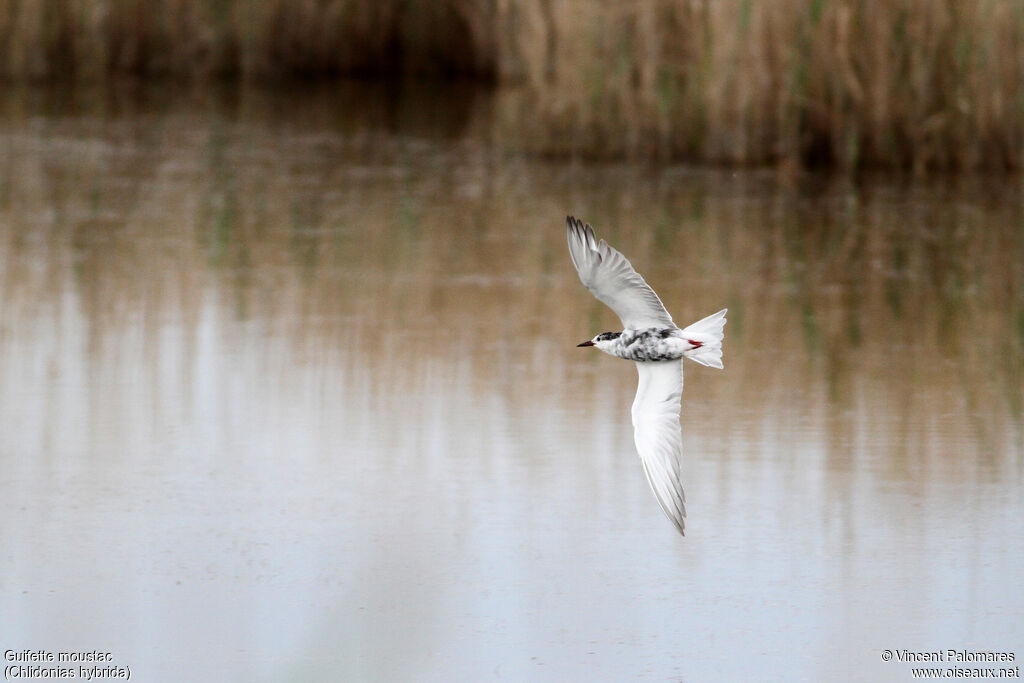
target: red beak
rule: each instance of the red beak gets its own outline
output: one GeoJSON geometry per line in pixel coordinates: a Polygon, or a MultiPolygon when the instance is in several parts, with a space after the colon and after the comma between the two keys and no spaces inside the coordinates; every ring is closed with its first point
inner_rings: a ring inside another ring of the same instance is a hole
{"type": "Polygon", "coordinates": [[[577,345],[577,347],[585,347],[594,346],[594,342],[589,340],[584,342],[577,345]]]}

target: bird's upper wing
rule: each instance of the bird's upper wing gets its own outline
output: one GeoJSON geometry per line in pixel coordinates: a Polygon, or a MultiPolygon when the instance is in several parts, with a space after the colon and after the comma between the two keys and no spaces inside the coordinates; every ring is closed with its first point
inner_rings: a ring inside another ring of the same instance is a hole
{"type": "Polygon", "coordinates": [[[611,308],[620,318],[626,329],[665,328],[675,327],[673,320],[657,295],[622,254],[602,240],[598,242],[590,225],[570,216],[566,221],[568,245],[572,260],[584,285],[601,301],[611,308]]]}
{"type": "Polygon", "coordinates": [[[648,481],[663,510],[681,534],[685,534],[685,498],[681,478],[682,435],[679,421],[680,403],[683,386],[682,361],[665,362],[638,362],[639,385],[632,409],[635,444],[648,481]]]}

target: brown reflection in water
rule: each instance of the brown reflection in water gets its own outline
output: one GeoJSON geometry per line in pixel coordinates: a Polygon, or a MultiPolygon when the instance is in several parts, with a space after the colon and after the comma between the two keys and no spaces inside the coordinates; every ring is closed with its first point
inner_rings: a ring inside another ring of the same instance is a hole
{"type": "MultiPolygon", "coordinates": [[[[691,372],[703,398],[689,409],[733,440],[721,452],[773,450],[781,458],[793,433],[824,435],[831,466],[843,468],[855,450],[868,444],[898,477],[940,465],[951,476],[995,476],[1020,454],[1024,340],[1024,219],[1018,183],[979,179],[924,186],[883,180],[781,186],[772,176],[556,166],[502,158],[487,142],[485,119],[466,113],[457,134],[435,108],[388,104],[389,113],[344,104],[381,99],[352,87],[290,102],[289,117],[278,115],[278,98],[247,92],[179,108],[163,99],[156,115],[85,106],[39,118],[8,103],[2,145],[3,339],[24,341],[57,333],[69,316],[80,315],[87,328],[84,352],[89,375],[141,371],[124,360],[124,344],[135,344],[154,380],[167,350],[161,336],[174,329],[180,368],[191,367],[204,304],[212,297],[219,315],[234,321],[222,334],[285,345],[294,363],[350,363],[372,374],[371,391],[414,384],[423,377],[410,369],[429,359],[466,369],[477,386],[504,386],[509,401],[569,401],[574,394],[599,390],[596,375],[580,386],[570,343],[618,323],[601,306],[582,294],[565,259],[560,223],[569,210],[585,216],[639,265],[681,322],[697,318],[726,303],[730,308],[726,380],[691,372]],[[397,116],[405,135],[391,134],[397,116]]],[[[50,377],[57,379],[72,359],[54,358],[50,377]]]]}

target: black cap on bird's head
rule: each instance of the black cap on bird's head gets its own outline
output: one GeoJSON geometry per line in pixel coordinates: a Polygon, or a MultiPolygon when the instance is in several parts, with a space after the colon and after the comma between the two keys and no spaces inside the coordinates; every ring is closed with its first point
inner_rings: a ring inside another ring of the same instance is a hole
{"type": "Polygon", "coordinates": [[[599,342],[610,341],[618,338],[623,333],[619,332],[605,332],[599,334],[592,339],[578,344],[577,347],[583,347],[594,346],[599,342]]]}

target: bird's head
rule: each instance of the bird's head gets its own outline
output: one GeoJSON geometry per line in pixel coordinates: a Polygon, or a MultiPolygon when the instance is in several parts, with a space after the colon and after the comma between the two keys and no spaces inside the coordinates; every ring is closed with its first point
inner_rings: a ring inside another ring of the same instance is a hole
{"type": "Polygon", "coordinates": [[[606,352],[614,345],[616,340],[621,336],[622,332],[604,332],[599,334],[592,339],[581,343],[576,346],[581,347],[593,346],[601,350],[606,352]]]}

